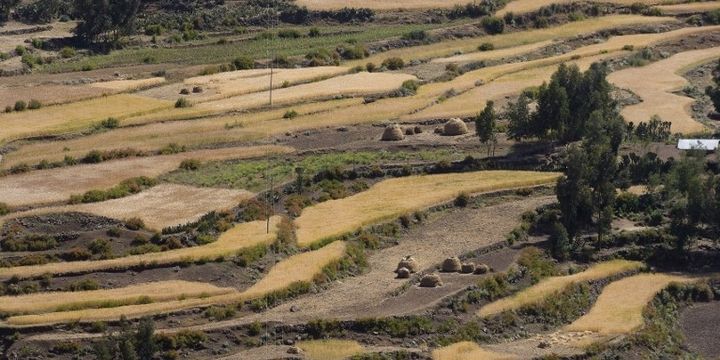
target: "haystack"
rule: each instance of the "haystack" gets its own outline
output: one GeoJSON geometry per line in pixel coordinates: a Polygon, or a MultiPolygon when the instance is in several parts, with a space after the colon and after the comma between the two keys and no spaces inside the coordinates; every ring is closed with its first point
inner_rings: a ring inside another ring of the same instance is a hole
{"type": "Polygon", "coordinates": [[[442,282],[440,276],[436,274],[430,274],[423,276],[420,283],[420,287],[425,287],[432,288],[440,286],[442,286],[442,282]]]}
{"type": "Polygon", "coordinates": [[[442,265],[442,271],[445,272],[460,272],[462,268],[462,264],[460,260],[456,257],[452,257],[445,260],[442,265]]]}
{"type": "Polygon", "coordinates": [[[404,140],[405,136],[402,129],[399,125],[395,124],[387,127],[386,128],[382,136],[382,141],[399,141],[404,140]]]}
{"type": "Polygon", "coordinates": [[[419,126],[415,126],[413,130],[415,134],[419,134],[423,133],[423,131],[421,127],[419,126]]]}
{"type": "Polygon", "coordinates": [[[397,278],[400,279],[405,279],[409,278],[411,273],[410,270],[404,267],[402,267],[396,271],[397,273],[397,278]]]}
{"type": "Polygon", "coordinates": [[[455,118],[448,121],[444,126],[443,135],[448,136],[457,136],[464,135],[468,133],[468,128],[466,124],[459,118],[455,118]]]}
{"type": "Polygon", "coordinates": [[[401,268],[405,268],[409,270],[411,273],[415,273],[419,271],[419,263],[411,256],[407,256],[400,261],[397,267],[397,268],[396,272],[400,270],[401,268]]]}
{"type": "Polygon", "coordinates": [[[476,266],[474,263],[464,263],[463,265],[462,263],[461,272],[463,274],[471,274],[475,272],[476,266]]]}
{"type": "Polygon", "coordinates": [[[415,134],[414,128],[406,128],[405,131],[405,135],[410,136],[416,135],[415,134]]]}
{"type": "Polygon", "coordinates": [[[488,266],[484,264],[480,264],[476,266],[474,273],[480,275],[488,273],[490,269],[489,266],[488,266]]]}

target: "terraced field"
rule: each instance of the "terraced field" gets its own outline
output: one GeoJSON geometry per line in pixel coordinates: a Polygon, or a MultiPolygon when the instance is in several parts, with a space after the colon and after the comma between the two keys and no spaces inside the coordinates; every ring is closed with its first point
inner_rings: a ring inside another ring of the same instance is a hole
{"type": "MultiPolygon", "coordinates": [[[[502,9],[495,14],[498,16],[502,16],[507,13],[522,14],[536,11],[543,7],[550,6],[556,4],[562,4],[573,3],[569,0],[514,0],[509,3],[502,9]]],[[[621,5],[631,5],[635,3],[639,3],[647,5],[653,5],[661,3],[663,2],[659,0],[642,0],[638,1],[628,0],[611,0],[607,1],[596,1],[621,5]]]]}
{"type": "Polygon", "coordinates": [[[456,5],[465,5],[464,1],[454,0],[447,1],[435,0],[406,0],[396,3],[379,0],[368,0],[364,1],[354,0],[347,1],[331,0],[297,0],[298,5],[307,7],[316,10],[337,10],[345,8],[368,8],[376,10],[387,10],[410,9],[416,10],[421,9],[450,8],[456,5]]]}

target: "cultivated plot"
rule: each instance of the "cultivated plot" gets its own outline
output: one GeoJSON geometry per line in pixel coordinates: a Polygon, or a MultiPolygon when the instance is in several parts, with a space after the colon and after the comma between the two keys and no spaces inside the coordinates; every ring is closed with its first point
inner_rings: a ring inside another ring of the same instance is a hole
{"type": "Polygon", "coordinates": [[[188,159],[203,161],[209,161],[252,158],[272,154],[279,154],[293,152],[292,148],[277,146],[258,146],[254,147],[227,148],[194,151],[177,154],[125,159],[94,164],[74,166],[54,169],[33,171],[23,174],[0,177],[0,199],[8,205],[14,207],[44,204],[56,202],[68,201],[72,195],[82,194],[90,190],[104,190],[112,187],[127,179],[144,176],[153,178],[178,168],[182,161],[188,159]]]}
{"type": "Polygon", "coordinates": [[[159,85],[165,82],[165,78],[161,77],[154,77],[152,78],[143,79],[127,80],[119,80],[93,83],[88,86],[92,87],[111,90],[118,92],[123,92],[132,91],[155,86],[159,85]]]}
{"type": "Polygon", "coordinates": [[[327,340],[321,340],[303,341],[296,344],[310,359],[325,360],[344,360],[352,356],[362,354],[364,351],[364,347],[355,341],[345,340],[325,339],[327,340]]]}
{"type": "MultiPolygon", "coordinates": [[[[555,4],[565,4],[572,3],[572,0],[515,0],[510,2],[502,9],[495,14],[498,16],[503,16],[507,13],[519,14],[533,12],[538,10],[543,7],[549,6],[555,4]]],[[[661,0],[592,0],[589,2],[608,3],[623,5],[630,5],[636,3],[640,3],[648,5],[653,5],[664,2],[661,0]]]]}
{"type": "Polygon", "coordinates": [[[304,6],[314,10],[339,10],[345,8],[369,8],[375,10],[394,10],[405,9],[410,10],[442,8],[451,8],[457,5],[465,5],[467,2],[460,0],[406,0],[395,2],[383,0],[296,0],[297,5],[304,6]]]}
{"type": "Polygon", "coordinates": [[[706,12],[714,10],[720,9],[720,1],[708,1],[706,2],[693,2],[680,4],[666,5],[660,5],[654,7],[661,10],[663,14],[672,15],[680,15],[700,13],[706,12]]]}
{"type": "Polygon", "coordinates": [[[23,212],[14,213],[0,218],[0,225],[7,219],[55,213],[72,212],[88,213],[120,220],[134,218],[139,218],[151,229],[158,230],[199,220],[202,216],[214,210],[221,210],[231,208],[241,201],[254,196],[250,192],[239,190],[203,188],[169,184],[161,184],[137,194],[122,198],[95,203],[39,208],[23,212]]]}
{"type": "Polygon", "coordinates": [[[437,349],[432,352],[432,356],[433,360],[475,360],[479,359],[488,360],[507,360],[520,359],[516,356],[511,354],[504,354],[483,349],[477,344],[470,342],[461,342],[437,349]]]}
{"type": "Polygon", "coordinates": [[[522,171],[482,171],[470,173],[416,176],[387,180],[377,184],[369,190],[344,199],[329,201],[305,209],[300,217],[296,219],[298,244],[302,247],[310,246],[321,241],[346,234],[367,225],[376,223],[436,205],[451,200],[463,192],[476,193],[553,183],[558,177],[558,173],[549,173],[522,171]],[[413,195],[408,197],[408,191],[412,191],[413,195]]]}
{"type": "Polygon", "coordinates": [[[608,76],[608,80],[618,87],[630,90],[642,99],[641,103],[634,105],[627,106],[623,109],[622,114],[628,122],[632,122],[636,124],[649,121],[652,116],[658,115],[662,120],[672,122],[671,131],[675,133],[681,133],[686,134],[704,131],[706,127],[691,116],[689,109],[691,105],[695,100],[685,96],[673,94],[674,92],[680,90],[689,83],[681,74],[694,66],[714,60],[720,55],[720,47],[696,50],[679,53],[668,58],[643,67],[630,68],[613,73],[608,76]]]}

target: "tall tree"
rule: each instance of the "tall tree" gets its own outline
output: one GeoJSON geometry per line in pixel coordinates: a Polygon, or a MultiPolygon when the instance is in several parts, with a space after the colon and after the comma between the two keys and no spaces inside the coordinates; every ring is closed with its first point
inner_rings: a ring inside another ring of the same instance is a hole
{"type": "Polygon", "coordinates": [[[0,0],[0,24],[2,24],[7,21],[9,20],[11,10],[20,3],[20,0],[0,0]]]}
{"type": "Polygon", "coordinates": [[[157,350],[157,347],[154,340],[154,323],[151,317],[142,318],[135,336],[135,341],[137,345],[137,353],[140,360],[152,360],[157,350]]]}
{"type": "Polygon", "coordinates": [[[76,35],[86,42],[91,43],[100,40],[107,42],[119,40],[121,35],[129,33],[134,27],[134,22],[142,2],[141,0],[75,0],[75,16],[80,20],[75,31],[76,35]]]}
{"type": "Polygon", "coordinates": [[[518,99],[517,102],[510,102],[507,106],[505,115],[508,120],[508,133],[509,137],[515,140],[521,140],[524,138],[532,136],[531,125],[532,127],[532,119],[529,105],[530,101],[526,95],[522,94],[518,99]]]}
{"type": "Polygon", "coordinates": [[[588,174],[590,171],[587,160],[587,156],[579,146],[573,146],[568,149],[565,165],[564,176],[559,180],[556,188],[556,192],[562,215],[562,222],[570,238],[575,239],[580,230],[592,224],[592,196],[590,187],[587,182],[588,174]]]}
{"type": "Polygon", "coordinates": [[[562,138],[570,117],[570,112],[568,96],[566,90],[556,81],[551,81],[550,84],[543,84],[540,89],[538,100],[537,112],[534,117],[534,129],[536,134],[542,138],[553,139],[558,140],[562,138]]]}
{"type": "Polygon", "coordinates": [[[487,146],[488,156],[492,153],[493,157],[495,154],[495,148],[497,143],[496,130],[496,126],[497,116],[494,109],[494,102],[488,101],[483,111],[475,118],[476,132],[481,142],[487,146]]]}

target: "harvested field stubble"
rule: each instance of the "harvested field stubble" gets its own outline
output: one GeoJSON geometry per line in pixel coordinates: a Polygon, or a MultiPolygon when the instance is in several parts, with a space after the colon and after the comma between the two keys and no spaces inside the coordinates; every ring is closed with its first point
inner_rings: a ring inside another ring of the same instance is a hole
{"type": "Polygon", "coordinates": [[[341,340],[328,339],[322,340],[303,341],[296,344],[311,360],[344,360],[352,356],[360,354],[364,352],[364,347],[355,341],[341,340]]]}
{"type": "Polygon", "coordinates": [[[445,347],[437,349],[432,352],[432,356],[433,360],[502,360],[520,359],[516,356],[511,354],[504,354],[482,349],[479,345],[471,342],[461,342],[445,347]]]}
{"type": "Polygon", "coordinates": [[[682,52],[644,67],[630,68],[610,74],[608,80],[618,87],[630,90],[640,97],[643,101],[639,104],[627,106],[623,109],[622,114],[628,122],[640,123],[649,121],[653,115],[658,115],[663,120],[672,122],[671,130],[674,133],[682,133],[686,134],[704,131],[706,127],[690,115],[689,108],[695,100],[691,98],[673,93],[687,85],[688,81],[679,74],[694,66],[714,60],[720,55],[720,47],[682,52]]]}
{"type": "Polygon", "coordinates": [[[90,190],[103,190],[111,187],[126,179],[144,176],[153,178],[176,169],[184,159],[192,159],[200,161],[208,161],[251,158],[271,154],[279,154],[293,152],[292,148],[277,146],[258,146],[241,148],[226,148],[210,150],[201,150],[170,155],[125,159],[94,164],[68,167],[48,170],[41,170],[13,176],[0,177],[0,200],[11,206],[23,206],[56,202],[67,201],[71,195],[80,194],[90,190]]]}
{"type": "MultiPolygon", "coordinates": [[[[73,322],[87,322],[117,320],[122,314],[132,319],[148,315],[173,312],[185,309],[215,305],[237,303],[252,300],[285,289],[294,284],[312,282],[318,275],[322,273],[322,269],[334,262],[342,259],[346,252],[346,244],[342,242],[336,242],[321,249],[292,256],[281,262],[271,269],[269,274],[245,292],[194,299],[180,300],[149,304],[126,306],[108,309],[92,309],[52,313],[40,315],[13,316],[6,320],[7,325],[23,327],[73,322]]],[[[263,228],[261,232],[264,234],[264,222],[260,222],[263,228]]]]}
{"type": "MultiPolygon", "coordinates": [[[[556,4],[563,4],[572,3],[572,0],[515,0],[510,2],[502,9],[495,14],[498,16],[502,16],[508,13],[521,14],[536,11],[543,7],[550,6],[556,4]]],[[[648,5],[653,5],[663,3],[663,0],[590,0],[590,2],[607,3],[622,5],[629,5],[637,3],[648,5]]]]}
{"type": "Polygon", "coordinates": [[[720,9],[720,1],[709,1],[705,2],[692,2],[679,4],[655,6],[655,8],[661,10],[663,14],[672,15],[677,15],[690,14],[701,13],[710,11],[720,9]]]}
{"type": "Polygon", "coordinates": [[[643,311],[650,301],[661,291],[672,283],[686,283],[694,280],[687,277],[664,274],[641,274],[613,282],[605,287],[589,313],[566,327],[566,331],[590,331],[604,335],[627,334],[636,330],[644,324],[643,311]]]}
{"type": "Polygon", "coordinates": [[[97,271],[122,270],[146,264],[166,265],[189,261],[206,260],[213,260],[217,258],[232,255],[245,248],[250,248],[260,245],[268,245],[275,241],[276,236],[275,229],[280,219],[276,217],[271,220],[271,234],[266,234],[266,221],[258,221],[239,224],[221,235],[217,241],[206,245],[167,251],[163,252],[129,256],[107,260],[68,262],[6,268],[0,268],[0,278],[9,278],[15,276],[19,278],[30,278],[40,276],[46,273],[58,275],[63,274],[84,273],[97,271]]]}
{"type": "Polygon", "coordinates": [[[297,3],[300,6],[305,6],[310,9],[317,10],[339,10],[345,8],[369,8],[375,10],[423,9],[450,8],[457,5],[464,5],[467,3],[462,0],[404,0],[400,2],[395,2],[384,0],[298,0],[297,3]]]}
{"type": "Polygon", "coordinates": [[[165,78],[161,77],[155,77],[153,78],[142,79],[132,80],[119,80],[103,82],[98,82],[90,84],[89,86],[99,88],[117,91],[117,92],[121,92],[132,91],[145,88],[154,86],[159,85],[165,82],[165,78]]]}
{"type": "Polygon", "coordinates": [[[204,188],[167,184],[161,184],[140,193],[126,197],[102,202],[75,205],[41,208],[11,214],[0,218],[0,225],[6,220],[28,216],[67,212],[73,212],[88,213],[120,220],[132,218],[140,218],[150,229],[161,230],[167,227],[180,225],[199,220],[204,215],[211,211],[228,209],[243,200],[250,198],[252,194],[246,191],[223,189],[204,188]]]}
{"type": "Polygon", "coordinates": [[[587,270],[577,274],[565,276],[548,278],[535,285],[509,297],[498,300],[483,307],[476,313],[481,317],[489,317],[507,311],[520,309],[524,306],[535,304],[543,301],[554,294],[561,291],[574,284],[602,279],[615,275],[641,269],[644,265],[639,262],[620,260],[614,260],[594,265],[587,270]]]}
{"type": "Polygon", "coordinates": [[[552,183],[558,178],[558,174],[550,173],[519,171],[482,171],[470,173],[417,176],[393,179],[381,182],[366,191],[344,199],[325,202],[305,209],[300,217],[296,219],[298,245],[304,247],[352,232],[363,226],[389,219],[451,200],[461,193],[477,193],[552,183]],[[408,197],[408,191],[412,191],[413,195],[408,197]],[[326,220],[333,219],[332,223],[326,220]]]}
{"type": "Polygon", "coordinates": [[[172,102],[126,94],[120,94],[67,104],[45,107],[37,110],[0,114],[0,126],[3,130],[0,136],[0,144],[13,140],[37,136],[51,135],[83,130],[97,123],[110,117],[121,119],[172,107],[172,102]]]}
{"type": "Polygon", "coordinates": [[[123,288],[90,291],[38,293],[29,295],[0,297],[0,312],[11,314],[33,314],[53,312],[74,309],[105,308],[136,304],[142,301],[157,302],[176,300],[181,297],[188,298],[195,298],[228,294],[237,291],[232,288],[220,288],[211,284],[185,281],[162,281],[130,286],[123,288]]]}

